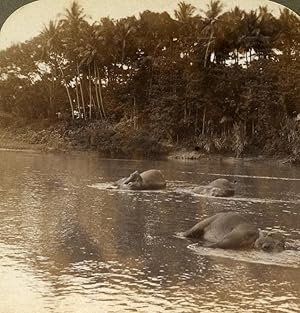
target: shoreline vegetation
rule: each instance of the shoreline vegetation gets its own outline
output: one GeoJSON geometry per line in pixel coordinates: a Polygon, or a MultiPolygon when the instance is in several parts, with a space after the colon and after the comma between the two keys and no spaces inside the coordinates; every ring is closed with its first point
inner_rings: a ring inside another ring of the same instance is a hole
{"type": "Polygon", "coordinates": [[[136,16],[129,16],[115,20],[108,17],[92,22],[87,20],[83,7],[74,1],[59,17],[43,27],[37,36],[26,42],[14,45],[0,52],[0,146],[9,148],[36,149],[47,151],[96,151],[102,156],[113,158],[174,158],[197,159],[208,155],[277,158],[293,163],[300,163],[300,18],[284,7],[275,17],[265,5],[247,12],[238,7],[225,11],[221,0],[212,0],[204,11],[186,2],[179,2],[173,13],[145,11],[136,16]]]}
{"type": "MultiPolygon", "coordinates": [[[[103,125],[100,127],[94,123],[84,123],[81,121],[56,121],[42,120],[29,123],[27,120],[20,120],[17,122],[11,123],[5,127],[0,123],[0,150],[33,151],[56,153],[87,152],[97,153],[100,157],[109,158],[140,159],[166,159],[189,160],[200,160],[204,158],[213,158],[217,157],[226,158],[236,158],[236,151],[232,150],[219,150],[207,151],[204,146],[200,147],[193,142],[189,142],[177,144],[171,144],[167,141],[163,141],[159,142],[145,133],[141,134],[132,130],[128,134],[124,134],[119,125],[116,126],[106,125],[106,132],[103,132],[103,125]],[[101,128],[101,132],[97,131],[101,128]]],[[[300,164],[299,155],[295,157],[291,157],[291,151],[281,151],[281,153],[271,153],[266,149],[261,150],[249,148],[249,151],[255,151],[255,153],[245,153],[237,157],[247,160],[277,160],[283,163],[300,164]]]]}

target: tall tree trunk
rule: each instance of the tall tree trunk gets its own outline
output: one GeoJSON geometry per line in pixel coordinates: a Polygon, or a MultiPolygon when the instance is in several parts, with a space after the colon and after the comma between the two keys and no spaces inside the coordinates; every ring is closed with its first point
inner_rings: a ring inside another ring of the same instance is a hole
{"type": "Polygon", "coordinates": [[[103,100],[102,93],[102,85],[100,75],[99,69],[97,67],[97,74],[98,86],[99,92],[100,104],[102,111],[102,112],[104,119],[107,119],[106,113],[105,112],[103,100]]]}
{"type": "Polygon", "coordinates": [[[88,82],[89,98],[89,118],[91,121],[92,117],[92,92],[91,71],[90,64],[88,67],[88,73],[89,77],[88,82]]]}
{"type": "Polygon", "coordinates": [[[207,61],[209,52],[209,50],[212,40],[214,32],[212,29],[210,36],[209,41],[207,44],[206,50],[205,53],[204,63],[204,67],[208,66],[207,65],[207,61]]]}
{"type": "Polygon", "coordinates": [[[92,96],[92,103],[95,110],[96,112],[96,102],[93,95],[92,96]]]}
{"type": "Polygon", "coordinates": [[[196,112],[194,124],[194,134],[195,136],[197,132],[198,118],[198,110],[196,107],[196,112]]]}
{"type": "Polygon", "coordinates": [[[48,116],[52,115],[54,112],[54,87],[55,89],[54,83],[55,79],[54,81],[54,76],[53,69],[51,69],[51,82],[49,86],[49,93],[50,91],[49,98],[49,105],[48,116]]]}
{"type": "Polygon", "coordinates": [[[81,113],[80,102],[78,89],[77,80],[76,81],[75,87],[76,97],[77,105],[79,118],[81,118],[81,113]]]}
{"type": "Polygon", "coordinates": [[[51,70],[51,81],[49,85],[48,84],[49,92],[49,96],[48,101],[49,99],[49,105],[47,109],[47,113],[48,117],[50,116],[52,111],[53,111],[53,92],[54,88],[53,81],[53,73],[51,70]]]}
{"type": "Polygon", "coordinates": [[[100,105],[100,102],[98,93],[97,82],[97,78],[96,65],[94,62],[94,85],[96,100],[98,111],[98,112],[100,116],[101,120],[103,120],[103,117],[100,105]]]}
{"type": "Polygon", "coordinates": [[[137,128],[137,125],[136,118],[137,120],[136,115],[136,98],[134,95],[133,100],[133,121],[134,125],[132,126],[134,126],[134,130],[138,129],[137,128]]]}
{"type": "Polygon", "coordinates": [[[125,51],[126,43],[126,39],[127,38],[123,39],[122,44],[122,52],[121,59],[121,63],[123,66],[125,55],[125,51]]]}
{"type": "Polygon", "coordinates": [[[84,119],[86,119],[86,112],[85,103],[83,91],[82,84],[82,83],[81,81],[79,87],[80,85],[81,102],[82,100],[83,111],[84,119]]]}
{"type": "Polygon", "coordinates": [[[66,81],[65,76],[62,69],[60,64],[58,64],[60,70],[62,75],[63,83],[64,86],[66,90],[69,102],[71,109],[71,114],[73,120],[74,118],[74,109],[72,100],[68,86],[66,81]]]}
{"type": "Polygon", "coordinates": [[[85,102],[83,90],[82,86],[82,82],[80,78],[80,73],[78,63],[77,66],[77,70],[79,82],[80,92],[81,96],[81,100],[83,111],[84,119],[86,119],[86,115],[85,102]]]}
{"type": "Polygon", "coordinates": [[[205,105],[203,113],[202,126],[202,134],[203,136],[205,132],[205,128],[206,116],[206,112],[207,108],[206,105],[205,105]]]}
{"type": "Polygon", "coordinates": [[[184,124],[188,123],[187,122],[187,102],[188,86],[188,81],[186,81],[185,85],[185,89],[184,104],[184,124]]]}

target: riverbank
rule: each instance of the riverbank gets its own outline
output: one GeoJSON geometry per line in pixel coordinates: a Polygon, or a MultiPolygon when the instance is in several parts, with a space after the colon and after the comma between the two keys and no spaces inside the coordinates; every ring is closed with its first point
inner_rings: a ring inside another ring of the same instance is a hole
{"type": "MultiPolygon", "coordinates": [[[[173,144],[167,141],[154,139],[149,133],[144,130],[135,130],[131,127],[118,124],[113,126],[107,123],[76,121],[64,121],[42,120],[30,122],[23,120],[19,120],[7,125],[0,125],[0,148],[4,149],[23,150],[38,150],[44,152],[57,152],[84,151],[95,152],[102,157],[113,158],[146,159],[165,159],[198,160],[205,158],[218,157],[236,157],[235,151],[214,151],[208,152],[202,147],[193,142],[180,144],[173,144]]],[[[263,150],[255,149],[249,149],[239,157],[249,160],[273,159],[278,160],[283,163],[299,163],[299,158],[298,154],[292,155],[279,150],[277,154],[272,151],[266,151],[266,146],[263,150]]]]}
{"type": "Polygon", "coordinates": [[[60,136],[51,130],[49,129],[35,129],[32,125],[24,127],[23,126],[14,124],[10,126],[4,127],[0,127],[0,149],[17,150],[28,150],[51,151],[55,151],[60,152],[68,150],[68,145],[66,141],[60,136]]]}
{"type": "Polygon", "coordinates": [[[48,152],[88,151],[95,151],[103,157],[116,158],[131,158],[140,159],[145,158],[153,159],[166,157],[170,150],[170,146],[161,144],[149,136],[146,132],[134,130],[132,128],[121,125],[112,125],[98,121],[92,122],[67,120],[62,121],[58,120],[54,120],[46,120],[34,121],[19,120],[8,124],[0,125],[0,148],[9,149],[30,149],[48,152]]]}

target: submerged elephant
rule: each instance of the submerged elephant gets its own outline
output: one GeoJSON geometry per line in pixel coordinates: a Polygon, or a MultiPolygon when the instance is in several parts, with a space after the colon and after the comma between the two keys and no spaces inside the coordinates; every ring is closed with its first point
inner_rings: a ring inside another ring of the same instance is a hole
{"type": "Polygon", "coordinates": [[[278,233],[261,231],[240,214],[232,212],[228,212],[226,213],[219,213],[198,223],[190,229],[183,233],[183,237],[201,239],[205,241],[204,246],[206,247],[228,249],[250,248],[254,247],[255,249],[262,250],[269,252],[279,252],[285,249],[285,239],[278,233]]]}
{"type": "Polygon", "coordinates": [[[160,170],[152,169],[140,173],[136,171],[130,174],[128,178],[123,178],[114,183],[114,186],[116,186],[120,189],[137,190],[155,190],[162,189],[166,188],[166,182],[160,170]]]}
{"type": "Polygon", "coordinates": [[[223,178],[220,178],[213,181],[209,184],[207,186],[203,186],[193,187],[192,191],[198,194],[209,196],[222,197],[228,197],[233,196],[235,191],[234,188],[234,183],[233,183],[228,180],[223,178]]]}

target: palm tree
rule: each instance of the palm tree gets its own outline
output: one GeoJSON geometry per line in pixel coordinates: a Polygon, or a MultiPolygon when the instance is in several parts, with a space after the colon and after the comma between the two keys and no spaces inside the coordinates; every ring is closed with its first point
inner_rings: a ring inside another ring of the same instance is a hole
{"type": "Polygon", "coordinates": [[[81,61],[79,65],[79,68],[84,71],[87,71],[88,88],[89,104],[88,102],[89,112],[89,119],[92,119],[92,108],[95,107],[94,99],[92,93],[92,84],[94,80],[91,69],[97,52],[95,46],[96,46],[94,34],[93,25],[91,27],[90,33],[90,37],[87,44],[86,48],[81,54],[81,61]]]}
{"type": "Polygon", "coordinates": [[[81,106],[82,104],[84,118],[86,118],[85,102],[83,90],[82,86],[83,78],[80,72],[79,66],[80,60],[80,56],[82,52],[85,48],[86,43],[84,41],[84,33],[88,27],[88,23],[86,22],[83,8],[75,1],[71,5],[70,9],[66,9],[64,17],[62,20],[63,37],[62,38],[63,45],[66,59],[68,60],[70,75],[74,76],[69,78],[74,82],[77,102],[79,114],[81,117],[81,106]]]}
{"type": "Polygon", "coordinates": [[[172,40],[174,37],[177,29],[176,27],[176,23],[167,12],[155,13],[147,10],[141,13],[138,21],[137,22],[136,42],[137,54],[138,54],[136,67],[138,72],[137,76],[144,72],[144,77],[148,81],[147,96],[148,101],[151,96],[155,72],[157,68],[161,68],[166,61],[166,56],[171,49],[172,40]]]}
{"type": "Polygon", "coordinates": [[[96,22],[90,26],[85,40],[86,46],[84,50],[82,50],[81,56],[81,60],[79,67],[87,71],[89,102],[89,116],[91,119],[91,106],[97,107],[99,116],[103,120],[107,119],[106,111],[104,105],[104,101],[102,93],[102,79],[106,80],[107,86],[109,85],[111,68],[117,63],[117,52],[115,36],[115,25],[112,19],[106,18],[102,18],[100,23],[96,22]]]}
{"type": "Polygon", "coordinates": [[[258,10],[259,22],[258,27],[259,25],[259,34],[256,39],[255,49],[259,56],[263,56],[265,58],[273,53],[272,46],[273,48],[273,43],[277,37],[278,36],[279,28],[279,24],[276,19],[269,11],[267,7],[268,6],[260,6],[258,10]]]}
{"type": "Polygon", "coordinates": [[[241,33],[239,41],[241,49],[245,52],[247,58],[249,52],[250,55],[250,64],[252,57],[252,52],[254,51],[258,58],[264,57],[265,58],[269,55],[273,54],[273,50],[274,42],[278,36],[279,30],[279,24],[275,17],[268,11],[267,7],[259,7],[259,10],[252,10],[244,15],[244,17],[241,23],[241,33]]]}
{"type": "Polygon", "coordinates": [[[205,15],[204,22],[205,26],[203,29],[203,33],[206,37],[209,36],[206,44],[206,48],[204,60],[204,67],[208,66],[207,65],[208,60],[210,60],[210,49],[212,52],[211,46],[215,43],[215,39],[214,38],[217,26],[217,22],[218,18],[222,11],[223,7],[220,0],[214,0],[216,1],[211,0],[210,4],[208,5],[208,9],[205,13],[205,15]]]}
{"type": "Polygon", "coordinates": [[[240,46],[239,39],[241,35],[241,23],[244,17],[245,12],[238,7],[236,7],[230,11],[226,12],[219,17],[219,21],[216,26],[215,33],[215,41],[214,48],[215,58],[217,63],[224,62],[230,58],[230,54],[232,53],[236,64],[240,63],[239,62],[239,58],[240,46]]]}
{"type": "Polygon", "coordinates": [[[133,17],[129,17],[118,20],[116,24],[116,33],[115,31],[116,40],[121,46],[121,59],[119,63],[124,64],[125,59],[126,55],[125,56],[126,50],[126,46],[128,39],[129,41],[129,36],[133,35],[136,31],[136,19],[133,15],[133,17]]]}
{"type": "Polygon", "coordinates": [[[178,37],[177,43],[178,49],[179,54],[183,55],[188,56],[193,49],[195,41],[195,34],[197,33],[197,29],[199,21],[199,16],[195,14],[196,8],[190,4],[186,4],[185,2],[180,2],[178,5],[178,9],[174,10],[175,17],[177,21],[177,25],[178,29],[177,30],[178,37]]]}
{"type": "Polygon", "coordinates": [[[252,52],[255,46],[255,41],[257,40],[260,33],[259,24],[259,17],[256,10],[252,10],[249,12],[245,13],[245,15],[242,21],[241,27],[241,31],[240,42],[241,48],[246,54],[246,59],[249,52],[250,62],[251,64],[252,56],[252,52]]]}
{"type": "Polygon", "coordinates": [[[50,66],[51,76],[50,99],[50,106],[53,107],[53,93],[55,77],[56,69],[58,67],[61,73],[62,78],[62,82],[66,90],[70,106],[72,119],[74,119],[74,110],[72,98],[69,90],[69,86],[64,73],[63,68],[64,58],[62,54],[61,31],[61,25],[62,27],[61,21],[57,22],[51,20],[47,26],[46,24],[40,34],[40,37],[44,43],[43,50],[43,60],[47,56],[46,63],[50,66]]]}
{"type": "Polygon", "coordinates": [[[279,21],[279,34],[276,40],[276,47],[286,55],[290,56],[299,50],[300,40],[299,41],[300,35],[300,19],[293,12],[286,8],[280,11],[279,21]]]}
{"type": "Polygon", "coordinates": [[[193,17],[196,10],[196,9],[197,8],[190,4],[188,4],[182,1],[183,2],[179,2],[178,6],[179,8],[175,10],[174,9],[175,18],[179,21],[183,23],[188,22],[193,17]]]}
{"type": "MultiPolygon", "coordinates": [[[[215,50],[210,48],[215,45],[215,35],[217,27],[218,18],[222,11],[223,7],[223,6],[220,1],[221,0],[214,0],[216,1],[211,0],[210,4],[207,7],[207,11],[205,11],[204,24],[205,25],[202,31],[203,34],[207,40],[206,45],[204,60],[204,68],[206,67],[208,62],[211,58],[211,53],[215,50]]],[[[205,132],[206,119],[207,107],[207,103],[205,103],[204,106],[203,110],[202,123],[202,136],[205,132]]]]}

